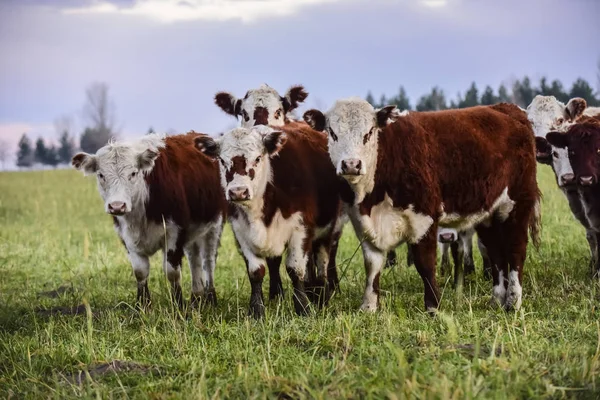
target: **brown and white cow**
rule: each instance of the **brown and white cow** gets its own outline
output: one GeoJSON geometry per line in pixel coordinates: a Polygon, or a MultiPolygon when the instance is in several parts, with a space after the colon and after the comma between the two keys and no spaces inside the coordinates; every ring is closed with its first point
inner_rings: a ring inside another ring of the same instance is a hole
{"type": "Polygon", "coordinates": [[[316,259],[317,273],[324,291],[327,291],[327,269],[334,231],[340,211],[341,203],[338,190],[340,182],[330,161],[327,151],[327,138],[304,123],[284,125],[276,131],[267,126],[234,129],[215,140],[208,137],[196,138],[196,147],[205,154],[219,159],[221,171],[221,183],[230,205],[229,220],[246,264],[251,287],[249,314],[261,318],[264,314],[262,287],[267,259],[281,258],[287,247],[286,267],[294,288],[293,300],[297,314],[306,314],[308,305],[304,285],[307,264],[312,253],[316,259]]]}
{"type": "Polygon", "coordinates": [[[493,263],[493,299],[508,309],[519,309],[522,299],[522,269],[525,261],[529,229],[536,244],[538,240],[540,194],[537,186],[534,136],[529,122],[517,106],[505,104],[435,112],[412,113],[400,118],[393,105],[376,110],[367,102],[359,98],[340,100],[325,114],[317,110],[308,110],[303,118],[317,130],[328,132],[329,153],[337,173],[345,179],[351,190],[342,193],[342,199],[351,206],[350,217],[358,237],[364,237],[362,244],[367,280],[361,310],[376,310],[378,306],[380,273],[385,259],[384,253],[406,240],[412,247],[415,265],[424,282],[426,310],[435,311],[439,304],[439,293],[435,275],[436,261],[437,227],[449,227],[462,231],[475,227],[493,263]]]}
{"type": "Polygon", "coordinates": [[[570,162],[567,149],[553,146],[544,138],[549,131],[560,132],[565,132],[573,125],[592,116],[600,115],[600,109],[596,107],[587,107],[586,101],[581,98],[573,98],[565,105],[552,96],[541,96],[537,95],[525,112],[532,123],[536,137],[536,155],[538,162],[548,165],[552,168],[558,186],[567,199],[571,212],[586,230],[586,237],[589,245],[591,257],[590,263],[592,270],[600,264],[598,249],[600,238],[590,225],[585,213],[585,206],[577,188],[574,172],[570,162]]]}
{"type": "Polygon", "coordinates": [[[566,132],[553,131],[547,134],[545,139],[537,138],[538,151],[550,151],[550,147],[567,151],[569,164],[572,168],[574,185],[569,188],[568,196],[569,204],[573,213],[586,230],[586,236],[590,249],[591,256],[590,267],[593,275],[600,276],[600,189],[599,181],[600,175],[600,114],[593,118],[585,116],[581,118],[579,122],[569,127],[566,132]]]}
{"type": "Polygon", "coordinates": [[[191,132],[187,134],[165,137],[153,134],[128,142],[112,142],[98,150],[96,154],[78,153],[72,159],[72,165],[86,174],[96,174],[98,190],[105,204],[105,211],[113,217],[114,226],[126,249],[137,281],[137,299],[140,306],[150,305],[148,279],[150,266],[149,257],[162,248],[164,254],[164,270],[171,285],[173,300],[182,307],[181,272],[182,258],[185,253],[189,263],[192,279],[191,305],[198,305],[202,300],[216,305],[216,296],[213,278],[221,232],[226,215],[227,204],[220,184],[219,169],[212,159],[198,154],[194,147],[194,139],[208,137],[191,132]]]}

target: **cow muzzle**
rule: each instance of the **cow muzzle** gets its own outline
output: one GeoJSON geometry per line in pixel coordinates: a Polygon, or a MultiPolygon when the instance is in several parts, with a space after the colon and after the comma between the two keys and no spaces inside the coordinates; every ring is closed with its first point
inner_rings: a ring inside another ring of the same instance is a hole
{"type": "Polygon", "coordinates": [[[246,186],[236,186],[228,189],[228,196],[230,201],[238,202],[247,201],[251,199],[249,188],[246,186]]]}
{"type": "Polygon", "coordinates": [[[119,201],[115,201],[108,203],[107,210],[107,212],[111,215],[115,216],[119,216],[124,215],[127,211],[127,207],[125,202],[119,201]]]}
{"type": "Polygon", "coordinates": [[[348,175],[352,176],[361,175],[362,171],[362,160],[354,158],[350,158],[341,161],[341,169],[342,175],[348,175]]]}
{"type": "Polygon", "coordinates": [[[572,173],[567,173],[560,176],[560,183],[562,187],[564,187],[573,186],[575,183],[575,175],[572,173]]]}
{"type": "Polygon", "coordinates": [[[444,233],[439,233],[438,237],[438,241],[441,243],[451,243],[455,241],[456,239],[454,232],[442,232],[444,233]]]}
{"type": "Polygon", "coordinates": [[[579,184],[582,186],[592,186],[594,183],[595,185],[596,180],[595,176],[591,175],[589,176],[580,176],[579,179],[579,184]]]}

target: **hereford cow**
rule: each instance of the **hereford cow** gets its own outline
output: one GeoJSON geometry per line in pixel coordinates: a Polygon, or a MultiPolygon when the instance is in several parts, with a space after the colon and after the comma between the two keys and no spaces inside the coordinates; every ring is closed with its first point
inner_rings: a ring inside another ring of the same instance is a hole
{"type": "Polygon", "coordinates": [[[566,133],[557,131],[548,133],[545,139],[537,137],[536,142],[538,154],[546,154],[557,149],[567,152],[569,165],[572,169],[572,184],[562,189],[568,199],[570,208],[574,215],[586,230],[586,236],[590,249],[591,258],[590,263],[590,269],[593,275],[598,275],[600,270],[600,223],[600,212],[598,208],[600,201],[598,186],[598,172],[600,148],[600,115],[593,118],[585,116],[569,128],[566,133]]]}
{"type": "Polygon", "coordinates": [[[357,97],[338,101],[325,115],[317,110],[308,110],[303,117],[314,129],[328,132],[330,158],[338,174],[344,178],[351,190],[342,190],[342,198],[350,207],[350,217],[357,234],[361,239],[367,279],[361,310],[377,310],[379,297],[379,280],[385,252],[406,240],[412,247],[415,265],[424,283],[425,309],[433,312],[439,305],[439,293],[435,275],[437,227],[450,227],[462,232],[475,227],[493,263],[493,299],[508,309],[519,309],[522,298],[522,270],[526,255],[529,227],[534,243],[538,244],[540,194],[537,186],[534,136],[529,122],[517,106],[505,104],[435,112],[412,113],[400,118],[392,105],[376,110],[367,102],[357,97]]]}
{"type": "Polygon", "coordinates": [[[96,154],[78,153],[72,159],[72,165],[86,174],[95,174],[99,192],[105,204],[105,211],[112,216],[115,228],[127,251],[137,282],[137,299],[140,306],[150,305],[150,293],[148,288],[149,258],[161,248],[164,253],[164,269],[171,286],[173,299],[179,306],[183,305],[181,285],[181,264],[184,253],[189,262],[192,279],[191,303],[194,307],[201,301],[217,304],[213,276],[222,228],[226,215],[227,204],[221,188],[218,167],[210,158],[198,155],[193,147],[194,139],[207,137],[192,132],[185,135],[163,137],[153,134],[131,142],[112,142],[98,150],[96,154]]]}
{"type": "Polygon", "coordinates": [[[567,149],[553,146],[545,139],[546,133],[550,131],[564,132],[576,123],[591,116],[600,114],[600,110],[596,107],[586,108],[587,104],[583,98],[573,98],[565,105],[552,96],[536,96],[527,110],[528,117],[532,122],[536,136],[536,157],[538,162],[551,166],[558,186],[567,199],[571,212],[586,230],[586,236],[591,252],[590,268],[594,269],[596,265],[600,265],[600,260],[598,256],[598,240],[597,235],[590,225],[585,215],[584,205],[578,192],[574,173],[569,160],[567,149]]]}
{"type": "Polygon", "coordinates": [[[276,131],[266,126],[234,129],[216,140],[206,137],[196,138],[196,147],[205,154],[219,159],[221,170],[221,183],[230,205],[229,220],[246,264],[251,290],[249,313],[255,317],[262,317],[264,313],[262,286],[267,258],[281,258],[287,247],[286,267],[294,288],[293,301],[297,314],[308,313],[304,283],[307,264],[312,253],[316,259],[317,275],[325,293],[327,289],[327,269],[334,231],[341,206],[338,190],[339,181],[327,153],[327,139],[319,132],[315,132],[304,123],[284,125],[276,131]]]}

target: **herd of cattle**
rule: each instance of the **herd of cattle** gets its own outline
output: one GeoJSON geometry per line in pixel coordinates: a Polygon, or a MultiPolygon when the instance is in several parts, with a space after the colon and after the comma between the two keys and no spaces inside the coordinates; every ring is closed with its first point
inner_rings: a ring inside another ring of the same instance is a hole
{"type": "Polygon", "coordinates": [[[164,250],[164,267],[175,303],[182,307],[181,268],[184,253],[192,274],[191,305],[216,304],[214,272],[223,225],[229,220],[239,251],[244,259],[251,288],[249,313],[257,318],[264,315],[262,284],[268,268],[270,300],[284,295],[280,272],[282,256],[293,286],[293,302],[297,314],[307,314],[311,302],[323,306],[340,285],[336,265],[337,246],[344,226],[349,219],[361,244],[366,272],[366,283],[361,310],[375,311],[378,306],[381,268],[395,261],[395,248],[407,242],[408,256],[423,280],[425,308],[434,313],[440,300],[436,274],[436,250],[442,245],[442,271],[449,269],[448,248],[453,251],[455,285],[461,285],[464,272],[473,272],[472,241],[476,231],[485,273],[493,281],[492,300],[508,310],[520,308],[522,300],[522,273],[529,239],[539,246],[540,220],[540,193],[536,179],[536,161],[551,165],[573,213],[585,228],[590,247],[592,275],[599,275],[600,215],[600,108],[588,108],[584,99],[573,98],[565,105],[550,96],[537,96],[525,110],[509,103],[430,112],[400,112],[394,105],[376,109],[360,98],[339,99],[328,112],[311,109],[297,122],[290,113],[309,95],[302,86],[294,86],[283,96],[266,84],[240,98],[220,91],[214,101],[225,112],[241,119],[241,126],[216,137],[194,132],[171,136],[147,135],[132,141],[110,142],[95,154],[77,153],[71,161],[75,168],[97,176],[98,189],[131,262],[137,282],[137,303],[144,307],[150,304],[148,259],[160,249],[164,250]]]}

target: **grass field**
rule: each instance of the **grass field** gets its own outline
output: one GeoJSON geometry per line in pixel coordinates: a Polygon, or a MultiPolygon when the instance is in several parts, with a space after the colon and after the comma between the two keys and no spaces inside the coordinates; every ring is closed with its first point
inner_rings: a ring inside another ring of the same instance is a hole
{"type": "MultiPolygon", "coordinates": [[[[583,229],[573,219],[548,167],[540,167],[539,178],[543,192],[543,245],[538,253],[531,247],[524,272],[524,302],[521,311],[509,313],[490,307],[491,284],[482,278],[479,253],[476,259],[479,274],[459,294],[440,277],[443,294],[440,313],[434,319],[423,312],[423,285],[415,269],[405,267],[405,246],[398,249],[401,267],[386,270],[381,278],[382,308],[377,314],[359,313],[364,279],[362,260],[351,226],[347,226],[337,258],[343,275],[340,292],[327,308],[305,318],[295,316],[289,295],[292,286],[285,275],[286,301],[268,304],[264,322],[246,318],[249,287],[243,263],[235,249],[231,232],[227,226],[220,247],[215,279],[219,305],[181,320],[171,308],[159,256],[154,256],[150,286],[154,301],[151,312],[140,315],[127,306],[134,303],[136,285],[125,252],[104,211],[93,180],[70,170],[15,173],[0,173],[0,398],[132,397],[137,398],[483,398],[600,398],[600,335],[599,284],[591,282],[588,273],[588,250],[583,229]],[[79,315],[49,314],[55,308],[81,306],[79,315]],[[113,362],[111,369],[102,365],[113,362]]],[[[189,297],[189,271],[184,267],[184,294],[189,297]]]]}

